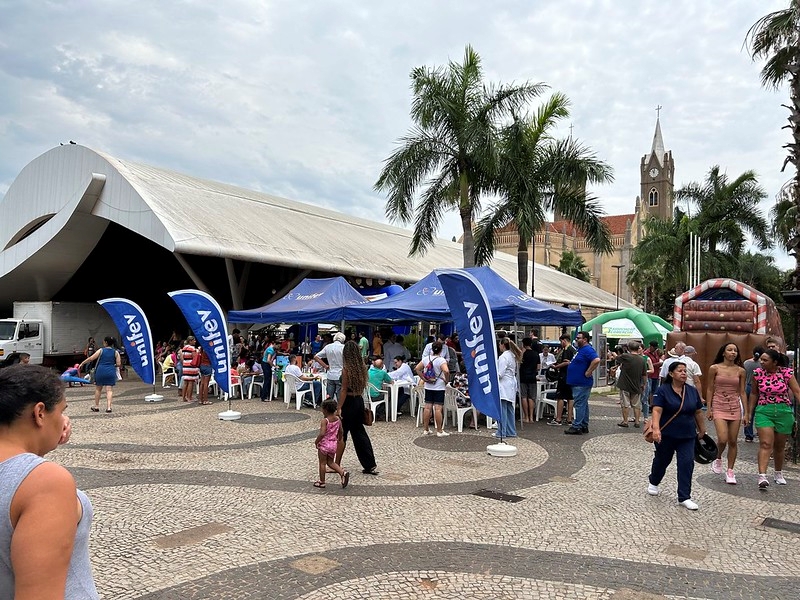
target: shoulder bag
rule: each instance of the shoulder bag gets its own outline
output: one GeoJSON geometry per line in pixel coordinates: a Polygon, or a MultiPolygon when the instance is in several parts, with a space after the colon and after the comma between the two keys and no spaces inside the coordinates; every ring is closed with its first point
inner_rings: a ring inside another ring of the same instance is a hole
{"type": "MultiPolygon", "coordinates": [[[[650,443],[654,443],[654,436],[652,418],[645,420],[643,431],[643,435],[646,442],[650,443]]],[[[679,415],[684,404],[685,396],[685,385],[681,395],[681,403],[678,410],[661,428],[662,431],[679,415]]]]}

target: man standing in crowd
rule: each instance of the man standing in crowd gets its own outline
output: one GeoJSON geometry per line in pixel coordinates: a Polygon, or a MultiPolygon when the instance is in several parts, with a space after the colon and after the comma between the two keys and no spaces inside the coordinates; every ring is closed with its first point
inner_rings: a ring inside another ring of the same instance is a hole
{"type": "Polygon", "coordinates": [[[600,362],[600,358],[590,344],[588,332],[580,331],[576,334],[576,340],[578,351],[567,368],[567,382],[572,388],[573,401],[575,412],[575,418],[571,427],[564,432],[569,435],[578,435],[589,432],[588,426],[589,418],[589,407],[588,403],[594,381],[593,374],[600,362]]]}
{"type": "Polygon", "coordinates": [[[555,415],[547,424],[557,426],[562,425],[562,416],[564,409],[564,403],[567,402],[567,420],[569,424],[572,420],[573,408],[573,401],[572,388],[567,382],[567,369],[575,354],[575,350],[571,344],[571,340],[569,334],[562,334],[559,339],[561,346],[556,358],[556,362],[553,366],[558,370],[558,377],[556,389],[556,395],[557,405],[555,415]]]}
{"type": "Polygon", "coordinates": [[[631,408],[633,409],[634,427],[640,428],[641,406],[641,399],[647,387],[647,358],[640,353],[642,347],[638,342],[632,341],[627,344],[628,352],[618,355],[615,361],[618,366],[617,379],[617,386],[620,391],[620,399],[622,415],[622,421],[617,425],[625,428],[629,427],[628,419],[631,408]]]}
{"type": "Polygon", "coordinates": [[[648,350],[644,353],[650,360],[653,366],[653,371],[648,374],[648,387],[642,397],[642,415],[645,420],[649,417],[652,398],[655,391],[658,387],[660,383],[660,371],[662,364],[661,358],[658,351],[658,341],[650,341],[648,350]]]}
{"type": "Polygon", "coordinates": [[[325,346],[318,354],[314,356],[314,360],[327,370],[327,374],[326,395],[327,399],[333,399],[338,401],[339,393],[341,389],[341,375],[343,364],[343,358],[342,354],[346,338],[345,334],[341,332],[337,332],[333,338],[333,342],[325,346]]]}
{"type": "Polygon", "coordinates": [[[687,379],[686,383],[696,388],[704,405],[702,382],[701,378],[702,372],[700,366],[693,358],[696,353],[696,349],[692,346],[687,345],[683,342],[677,342],[674,348],[668,353],[670,357],[663,361],[660,373],[660,378],[664,381],[668,371],[669,365],[677,361],[683,362],[686,365],[687,379]]]}
{"type": "Polygon", "coordinates": [[[394,369],[394,357],[403,353],[403,349],[397,342],[397,336],[393,333],[383,345],[383,353],[387,370],[390,372],[394,369]]]}
{"type": "Polygon", "coordinates": [[[367,359],[369,352],[369,342],[364,332],[360,332],[359,335],[358,345],[361,357],[365,364],[367,364],[367,359]]]}

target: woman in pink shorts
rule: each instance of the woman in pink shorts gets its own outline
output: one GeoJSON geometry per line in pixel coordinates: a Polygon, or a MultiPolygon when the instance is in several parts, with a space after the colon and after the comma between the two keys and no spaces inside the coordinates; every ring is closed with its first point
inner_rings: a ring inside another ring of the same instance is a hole
{"type": "Polygon", "coordinates": [[[743,416],[743,407],[742,400],[746,398],[745,393],[746,372],[742,364],[738,347],[735,343],[727,343],[720,348],[709,371],[709,382],[706,396],[708,400],[707,411],[708,419],[713,420],[717,435],[717,457],[712,463],[712,471],[717,474],[722,474],[722,456],[727,446],[728,452],[727,458],[726,483],[736,484],[734,469],[738,448],[737,443],[739,431],[743,416]]]}

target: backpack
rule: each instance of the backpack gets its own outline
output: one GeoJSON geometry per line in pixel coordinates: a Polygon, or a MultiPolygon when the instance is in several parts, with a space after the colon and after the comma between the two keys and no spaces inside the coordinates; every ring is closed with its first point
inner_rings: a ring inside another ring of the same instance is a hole
{"type": "Polygon", "coordinates": [[[428,363],[424,368],[421,377],[424,382],[429,383],[434,383],[438,378],[435,368],[433,359],[430,359],[428,363]]]}

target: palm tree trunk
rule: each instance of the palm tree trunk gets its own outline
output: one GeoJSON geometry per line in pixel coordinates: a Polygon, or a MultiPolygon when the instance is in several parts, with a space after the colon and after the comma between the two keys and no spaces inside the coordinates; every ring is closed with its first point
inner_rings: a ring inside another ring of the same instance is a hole
{"type": "Polygon", "coordinates": [[[792,105],[789,120],[794,143],[790,146],[788,159],[795,167],[794,187],[791,196],[796,211],[792,239],[790,243],[796,262],[796,267],[790,277],[792,289],[800,290],[800,74],[796,70],[790,80],[790,96],[792,105]]]}
{"type": "Polygon", "coordinates": [[[527,266],[528,260],[527,241],[521,231],[518,230],[518,248],[517,252],[518,256],[518,286],[521,291],[525,292],[527,288],[527,266]]]}
{"type": "MultiPolygon", "coordinates": [[[[536,232],[534,232],[531,238],[531,251],[532,261],[531,284],[531,289],[530,296],[534,298],[535,284],[535,263],[536,265],[535,256],[535,245],[536,237],[535,239],[536,232]]],[[[527,271],[527,263],[526,265],[526,273],[527,271]]]]}
{"type": "Polygon", "coordinates": [[[475,261],[474,242],[472,226],[472,214],[469,195],[470,191],[469,186],[469,181],[465,170],[462,170],[459,178],[460,214],[462,224],[463,236],[463,243],[462,248],[464,268],[475,266],[475,261]]]}
{"type": "Polygon", "coordinates": [[[461,219],[463,231],[463,241],[462,245],[463,259],[463,266],[466,268],[475,266],[475,255],[471,216],[469,212],[461,211],[461,219]]]}

